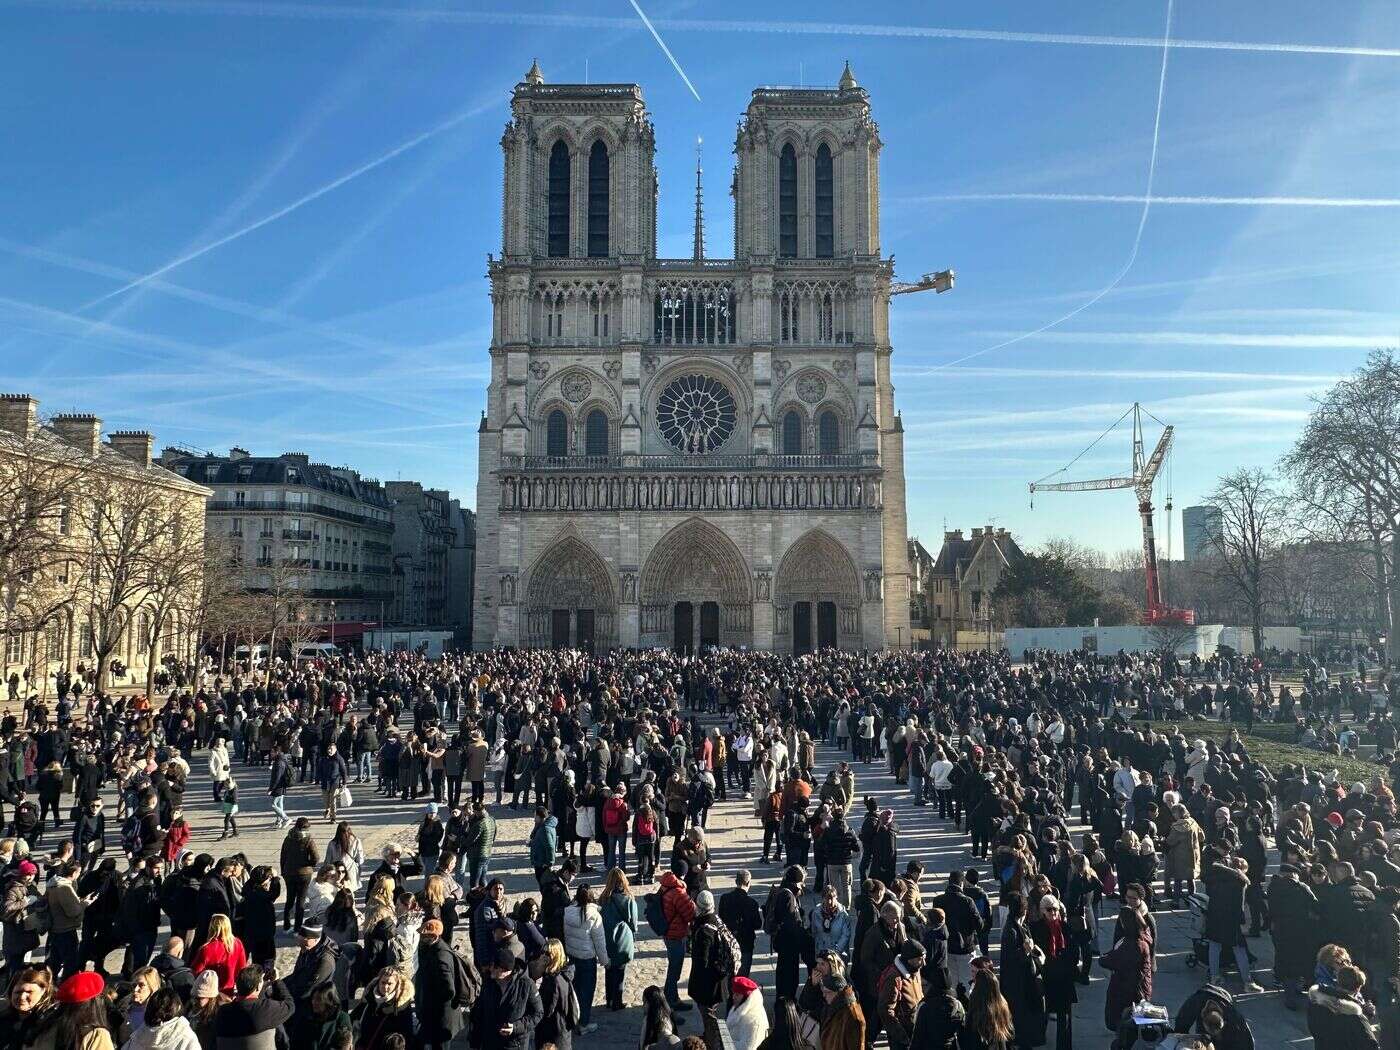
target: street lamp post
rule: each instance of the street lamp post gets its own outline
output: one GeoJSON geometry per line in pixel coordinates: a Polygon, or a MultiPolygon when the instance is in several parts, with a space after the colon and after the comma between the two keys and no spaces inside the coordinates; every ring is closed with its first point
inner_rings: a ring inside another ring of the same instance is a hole
{"type": "Polygon", "coordinates": [[[330,603],[330,642],[333,646],[335,642],[336,608],[336,603],[333,599],[330,603]]]}

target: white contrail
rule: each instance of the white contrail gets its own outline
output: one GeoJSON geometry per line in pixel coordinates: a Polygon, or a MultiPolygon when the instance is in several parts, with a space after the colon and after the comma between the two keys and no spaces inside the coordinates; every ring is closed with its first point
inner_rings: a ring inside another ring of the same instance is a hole
{"type": "MultiPolygon", "coordinates": [[[[266,3],[253,0],[213,0],[206,2],[175,0],[0,0],[0,6],[48,8],[138,14],[157,14],[355,21],[406,21],[468,25],[547,26],[586,29],[628,29],[634,26],[629,18],[537,12],[482,11],[290,2],[266,3]]],[[[821,22],[658,18],[654,24],[662,29],[684,32],[722,32],[778,35],[851,36],[938,39],[1071,46],[1161,48],[1162,40],[1150,37],[1011,31],[931,26],[821,22]]],[[[1289,42],[1181,39],[1169,42],[1172,49],[1393,58],[1400,58],[1400,48],[1289,42]]]]}
{"type": "Polygon", "coordinates": [[[671,51],[664,41],[651,21],[644,12],[636,0],[628,0],[638,15],[676,71],[697,101],[702,101],[700,95],[671,51]]]}
{"type": "Polygon", "coordinates": [[[1193,195],[1147,196],[1122,194],[1062,193],[1042,192],[1013,192],[1009,193],[975,193],[926,195],[902,199],[909,203],[956,202],[1049,202],[1135,204],[1205,206],[1259,206],[1349,208],[1400,208],[1400,198],[1381,197],[1377,198],[1291,196],[1239,196],[1193,195]]]}
{"type": "Polygon", "coordinates": [[[935,371],[952,367],[1039,335],[1075,317],[1100,301],[1116,288],[1135,263],[1151,207],[1159,140],[1174,7],[1174,0],[1167,0],[1165,29],[1161,44],[1162,54],[1145,192],[1140,216],[1132,246],[1126,262],[1106,286],[1077,307],[1032,331],[1026,332],[958,358],[937,367],[935,371]]]}
{"type": "Polygon", "coordinates": [[[442,123],[403,142],[386,152],[308,193],[271,213],[224,236],[184,254],[156,269],[142,275],[105,294],[87,302],[77,308],[82,312],[124,293],[268,225],[337,189],[349,182],[379,167],[428,140],[444,133],[497,104],[493,101],[463,110],[442,123]]]}

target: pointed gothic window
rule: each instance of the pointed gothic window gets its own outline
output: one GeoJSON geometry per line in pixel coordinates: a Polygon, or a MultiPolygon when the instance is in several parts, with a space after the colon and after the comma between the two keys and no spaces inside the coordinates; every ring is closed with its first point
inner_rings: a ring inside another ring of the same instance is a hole
{"type": "Polygon", "coordinates": [[[835,412],[827,410],[821,413],[818,422],[818,434],[819,452],[824,455],[832,455],[840,452],[840,433],[839,422],[835,412]]]}
{"type": "Polygon", "coordinates": [[[782,427],[782,452],[787,455],[798,455],[802,453],[802,422],[800,414],[795,410],[790,410],[783,416],[782,427]]]}
{"type": "Polygon", "coordinates": [[[547,417],[546,438],[547,445],[546,452],[549,457],[560,457],[568,455],[568,421],[564,411],[555,408],[547,417]]]}
{"type": "Polygon", "coordinates": [[[571,163],[567,145],[561,140],[556,142],[551,151],[548,173],[548,256],[553,257],[567,257],[569,253],[570,199],[570,179],[571,163]]]}
{"type": "Polygon", "coordinates": [[[797,160],[794,148],[789,142],[781,151],[779,165],[779,256],[794,259],[797,255],[797,160]]]}
{"type": "Polygon", "coordinates": [[[585,454],[589,456],[604,456],[608,454],[609,434],[608,417],[602,409],[593,409],[586,418],[585,427],[585,454]]]}
{"type": "Polygon", "coordinates": [[[814,171],[815,255],[821,258],[831,258],[834,253],[834,186],[832,157],[830,149],[826,143],[822,143],[817,150],[814,171]]]}
{"type": "Polygon", "coordinates": [[[589,159],[588,222],[588,257],[606,257],[609,253],[609,156],[603,140],[596,140],[591,148],[589,159]]]}

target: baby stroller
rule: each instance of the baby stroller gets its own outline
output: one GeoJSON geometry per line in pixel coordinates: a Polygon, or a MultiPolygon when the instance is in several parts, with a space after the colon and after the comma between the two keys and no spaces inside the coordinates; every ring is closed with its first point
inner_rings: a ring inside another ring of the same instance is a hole
{"type": "MultiPolygon", "coordinates": [[[[1186,958],[1186,966],[1192,970],[1198,966],[1209,966],[1209,940],[1205,935],[1206,922],[1209,904],[1209,896],[1199,890],[1188,896],[1187,900],[1194,928],[1191,951],[1186,958]]],[[[1238,972],[1232,951],[1221,951],[1221,972],[1238,972]]],[[[1246,949],[1251,965],[1257,961],[1256,957],[1246,944],[1246,949]]]]}

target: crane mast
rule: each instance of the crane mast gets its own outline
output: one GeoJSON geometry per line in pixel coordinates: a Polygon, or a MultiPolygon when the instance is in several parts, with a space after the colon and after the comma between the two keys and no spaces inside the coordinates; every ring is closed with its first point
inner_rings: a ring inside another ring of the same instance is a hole
{"type": "Polygon", "coordinates": [[[1133,417],[1132,475],[1081,481],[1057,482],[1034,482],[1028,485],[1032,499],[1037,491],[1099,491],[1131,488],[1135,491],[1141,521],[1146,590],[1146,609],[1145,622],[1150,625],[1194,623],[1194,611],[1169,607],[1162,598],[1154,531],[1152,493],[1154,483],[1169,450],[1174,436],[1174,426],[1165,426],[1161,436],[1150,455],[1145,455],[1140,403],[1135,403],[1130,411],[1133,417]]]}

